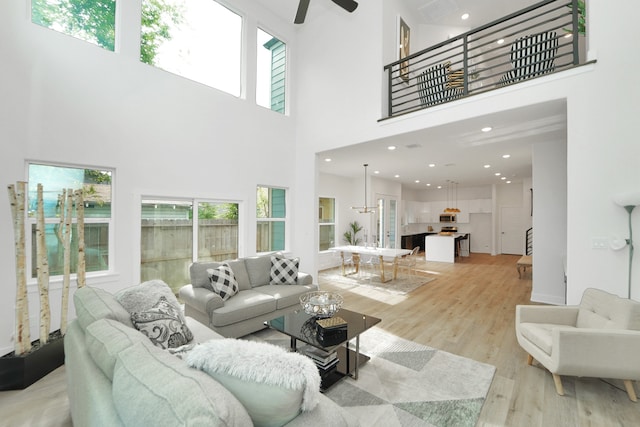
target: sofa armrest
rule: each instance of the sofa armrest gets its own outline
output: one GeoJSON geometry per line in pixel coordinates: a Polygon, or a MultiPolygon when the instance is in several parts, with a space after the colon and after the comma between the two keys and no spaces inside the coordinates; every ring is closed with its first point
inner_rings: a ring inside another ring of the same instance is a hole
{"type": "Polygon", "coordinates": [[[190,284],[180,288],[179,293],[180,298],[188,305],[201,312],[207,314],[216,309],[224,306],[224,302],[220,296],[206,288],[195,288],[190,284]]]}
{"type": "Polygon", "coordinates": [[[298,276],[297,283],[299,285],[309,285],[313,284],[313,278],[310,274],[302,272],[298,272],[298,276]]]}
{"type": "Polygon", "coordinates": [[[622,379],[640,380],[640,366],[634,356],[640,353],[640,331],[628,330],[577,328],[560,328],[552,330],[552,337],[554,357],[557,362],[557,373],[568,375],[622,379]]]}
{"type": "Polygon", "coordinates": [[[540,323],[575,326],[576,324],[578,313],[578,306],[544,306],[522,305],[516,305],[516,327],[521,323],[540,323]]]}

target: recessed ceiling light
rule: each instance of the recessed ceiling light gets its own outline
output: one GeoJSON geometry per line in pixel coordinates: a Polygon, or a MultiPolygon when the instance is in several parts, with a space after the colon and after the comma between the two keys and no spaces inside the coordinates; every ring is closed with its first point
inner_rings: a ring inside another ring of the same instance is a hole
{"type": "Polygon", "coordinates": [[[464,13],[461,17],[462,20],[466,20],[470,17],[469,13],[464,13]]]}
{"type": "Polygon", "coordinates": [[[377,170],[373,172],[375,173],[373,174],[377,174],[381,173],[377,170]]]}
{"type": "Polygon", "coordinates": [[[506,177],[502,176],[501,179],[502,180],[506,180],[506,177]]]}
{"type": "Polygon", "coordinates": [[[420,180],[415,180],[415,183],[420,183],[420,180]]]}
{"type": "Polygon", "coordinates": [[[483,131],[481,132],[490,132],[492,129],[492,127],[488,126],[487,127],[483,127],[481,130],[483,131]]]}
{"type": "Polygon", "coordinates": [[[500,39],[495,42],[499,45],[503,44],[504,43],[504,39],[500,39]]]}
{"type": "Polygon", "coordinates": [[[500,172],[496,172],[495,175],[495,176],[499,176],[502,174],[500,172]]]}
{"type": "Polygon", "coordinates": [[[432,168],[436,166],[436,165],[432,163],[428,165],[428,166],[432,168]]]}
{"type": "Polygon", "coordinates": [[[511,184],[511,181],[509,180],[505,182],[507,183],[505,184],[511,184]]]}
{"type": "Polygon", "coordinates": [[[330,162],[333,160],[330,158],[325,158],[324,161],[326,162],[330,162]]]}
{"type": "Polygon", "coordinates": [[[437,189],[442,189],[442,186],[438,185],[440,186],[437,186],[437,189]]]}
{"type": "Polygon", "coordinates": [[[397,174],[393,176],[396,178],[399,178],[400,176],[401,175],[397,174]]]}
{"type": "Polygon", "coordinates": [[[387,149],[391,151],[395,150],[396,148],[396,146],[390,145],[392,146],[388,146],[387,149]]]}
{"type": "Polygon", "coordinates": [[[427,188],[428,187],[432,185],[429,183],[426,184],[427,188]]]}
{"type": "Polygon", "coordinates": [[[502,155],[502,158],[506,159],[511,157],[510,154],[506,154],[502,155]]]}
{"type": "Polygon", "coordinates": [[[490,164],[486,164],[485,163],[484,168],[489,168],[492,166],[490,164]]]}

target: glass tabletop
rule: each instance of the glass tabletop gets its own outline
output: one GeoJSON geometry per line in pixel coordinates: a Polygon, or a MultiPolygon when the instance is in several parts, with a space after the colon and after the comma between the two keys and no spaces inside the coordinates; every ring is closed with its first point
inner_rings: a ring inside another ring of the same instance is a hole
{"type": "Polygon", "coordinates": [[[379,318],[356,312],[345,309],[341,309],[332,317],[340,317],[347,322],[346,333],[344,329],[330,329],[320,330],[316,322],[316,318],[307,314],[301,309],[266,322],[268,326],[291,337],[326,351],[331,351],[342,344],[358,336],[381,321],[379,318]]]}

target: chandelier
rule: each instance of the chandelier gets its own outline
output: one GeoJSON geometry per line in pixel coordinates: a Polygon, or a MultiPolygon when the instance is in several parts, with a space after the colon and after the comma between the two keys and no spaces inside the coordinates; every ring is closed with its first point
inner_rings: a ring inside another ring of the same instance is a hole
{"type": "Polygon", "coordinates": [[[364,206],[360,207],[352,207],[351,209],[357,210],[360,213],[374,213],[375,211],[375,207],[371,207],[367,205],[367,170],[368,164],[364,164],[364,206]]]}
{"type": "Polygon", "coordinates": [[[447,180],[447,205],[449,205],[449,190],[451,186],[451,206],[453,207],[446,207],[444,210],[445,213],[459,213],[460,209],[457,206],[457,188],[458,182],[447,180]],[[455,206],[454,203],[454,191],[455,193],[455,206]],[[455,184],[455,188],[453,187],[455,184]]]}

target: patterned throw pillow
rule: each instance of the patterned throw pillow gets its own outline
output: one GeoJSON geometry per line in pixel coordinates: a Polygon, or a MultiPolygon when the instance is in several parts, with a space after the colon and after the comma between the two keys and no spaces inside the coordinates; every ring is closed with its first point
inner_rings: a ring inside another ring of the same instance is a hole
{"type": "Polygon", "coordinates": [[[291,259],[273,256],[271,258],[270,285],[278,285],[282,284],[293,285],[297,284],[299,262],[299,258],[291,259]]]}
{"type": "Polygon", "coordinates": [[[214,292],[218,294],[225,301],[234,295],[239,292],[239,286],[234,274],[229,265],[226,263],[214,269],[206,269],[209,276],[210,283],[214,292]]]}
{"type": "Polygon", "coordinates": [[[164,349],[171,348],[176,348],[184,345],[193,340],[193,335],[187,326],[180,310],[167,301],[167,297],[161,296],[155,306],[145,311],[131,313],[131,319],[134,326],[151,340],[153,344],[164,349]]]}

